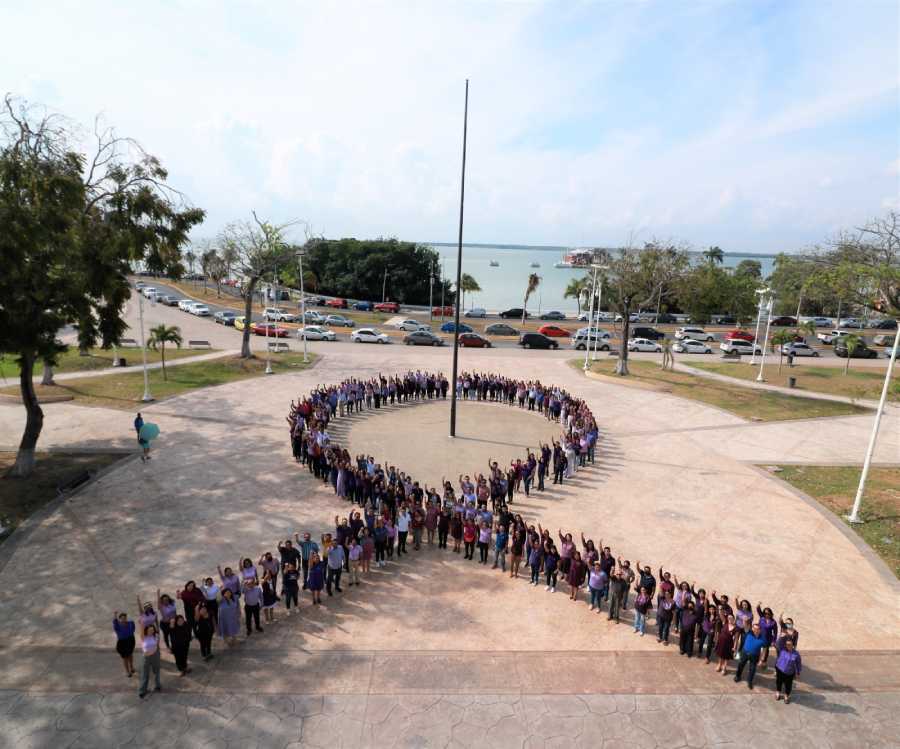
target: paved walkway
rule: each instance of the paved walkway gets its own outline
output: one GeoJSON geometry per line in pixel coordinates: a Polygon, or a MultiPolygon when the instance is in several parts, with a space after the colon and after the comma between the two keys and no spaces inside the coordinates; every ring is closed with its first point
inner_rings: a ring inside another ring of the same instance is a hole
{"type": "MultiPolygon", "coordinates": [[[[61,381],[75,379],[90,378],[115,374],[125,374],[143,371],[143,363],[124,367],[108,368],[75,372],[54,373],[54,381],[61,381]]],[[[217,351],[185,357],[168,360],[166,364],[167,369],[178,366],[212,360],[229,356],[234,356],[240,353],[239,349],[233,350],[217,351]]],[[[147,363],[147,370],[153,370],[162,368],[162,362],[147,363]]],[[[37,383],[41,382],[42,376],[35,376],[33,380],[37,383]]],[[[122,349],[121,353],[135,351],[135,349],[122,349]]],[[[141,349],[137,349],[138,354],[141,349]]]]}
{"type": "MultiPolygon", "coordinates": [[[[289,401],[318,383],[412,368],[449,370],[449,351],[359,345],[322,358],[313,370],[230,384],[181,396],[141,409],[163,429],[152,463],[126,462],[68,501],[18,543],[0,575],[0,610],[16,614],[0,618],[0,690],[0,708],[12,729],[0,740],[38,746],[101,746],[125,743],[229,746],[382,745],[381,730],[398,745],[546,745],[579,742],[596,746],[714,746],[741,736],[741,744],[835,746],[851,735],[862,745],[885,746],[896,736],[898,623],[892,614],[899,590],[828,517],[746,463],[794,460],[862,459],[871,416],[757,425],[680,398],[586,379],[560,358],[510,350],[461,351],[461,366],[558,382],[589,401],[605,429],[599,463],[566,484],[520,505],[550,529],[584,530],[633,560],[670,567],[682,578],[769,605],[796,618],[814,692],[802,691],[793,707],[775,703],[770,691],[757,695],[669,652],[569,600],[562,587],[555,596],[435,548],[371,576],[364,586],[281,623],[233,653],[220,653],[209,674],[202,665],[176,688],[167,658],[167,691],[140,706],[111,648],[112,610],[134,607],[134,596],[173,590],[245,555],[256,556],[292,531],[324,532],[347,507],[291,461],[283,418],[289,401]],[[541,701],[562,687],[594,696],[541,701]],[[852,580],[853,617],[846,617],[847,580],[852,580]],[[321,681],[315,697],[298,697],[321,681]]],[[[41,446],[134,445],[130,417],[117,411],[51,403],[41,446]]],[[[398,410],[397,422],[420,430],[414,442],[387,433],[382,451],[432,484],[444,466],[432,453],[447,449],[438,406],[398,410]]],[[[541,431],[543,419],[500,406],[464,404],[463,410],[514,436],[529,417],[541,431]]],[[[895,461],[900,445],[900,418],[887,414],[877,459],[895,461]]],[[[0,435],[19,435],[23,409],[0,404],[0,435]]],[[[369,443],[364,431],[388,419],[381,414],[346,431],[352,448],[369,443]]]]}

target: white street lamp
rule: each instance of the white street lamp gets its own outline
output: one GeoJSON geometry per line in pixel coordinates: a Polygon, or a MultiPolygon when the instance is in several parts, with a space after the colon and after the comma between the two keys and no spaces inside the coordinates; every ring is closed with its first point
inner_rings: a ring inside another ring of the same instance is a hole
{"type": "MultiPolygon", "coordinates": [[[[599,344],[599,318],[600,308],[602,305],[602,296],[604,276],[600,273],[598,284],[598,294],[597,311],[598,321],[597,334],[593,342],[592,361],[597,361],[597,352],[599,344]]],[[[595,271],[603,271],[608,270],[608,266],[602,265],[592,265],[592,267],[595,271]]],[[[594,325],[592,321],[589,326],[594,325]]]]}
{"type": "Polygon", "coordinates": [[[859,516],[860,509],[870,465],[876,442],[880,424],[886,402],[886,398],[891,380],[892,372],[896,360],[900,338],[900,329],[896,330],[890,359],[887,369],[882,391],[874,422],[873,428],[865,457],[858,487],[851,513],[846,519],[851,523],[857,524],[863,522],[859,516]]]}
{"type": "Polygon", "coordinates": [[[591,350],[592,338],[591,333],[593,329],[594,305],[594,300],[596,291],[597,277],[596,267],[593,270],[590,303],[589,309],[587,342],[585,348],[585,356],[583,369],[586,373],[589,369],[589,355],[591,350]]]}
{"type": "Polygon", "coordinates": [[[304,284],[303,279],[302,261],[305,251],[301,249],[294,253],[298,260],[300,281],[301,305],[301,314],[302,328],[301,326],[303,345],[303,359],[304,363],[308,363],[307,337],[305,328],[307,324],[306,316],[304,284]]]}
{"type": "Polygon", "coordinates": [[[757,378],[757,382],[764,382],[763,374],[767,347],[768,343],[768,337],[771,323],[774,301],[774,296],[770,296],[768,302],[766,310],[767,317],[765,330],[764,343],[762,349],[760,368],[757,378]]]}
{"type": "Polygon", "coordinates": [[[754,292],[759,296],[758,305],[758,313],[752,349],[752,354],[749,363],[752,366],[756,364],[756,348],[758,344],[758,337],[762,314],[765,304],[765,296],[769,294],[771,290],[766,287],[761,287],[754,292]]]}
{"type": "MultiPolygon", "coordinates": [[[[271,346],[269,342],[269,322],[268,317],[265,313],[265,304],[263,304],[263,321],[266,327],[266,364],[265,375],[273,374],[273,371],[271,367],[271,346]]],[[[273,282],[271,288],[275,302],[277,303],[278,299],[277,288],[277,265],[273,272],[273,282]]]]}
{"type": "Polygon", "coordinates": [[[142,292],[138,290],[139,298],[139,308],[140,330],[141,343],[143,363],[143,376],[145,388],[142,398],[142,402],[150,402],[154,400],[150,392],[147,364],[147,359],[145,339],[143,312],[143,300],[144,296],[142,292]]]}

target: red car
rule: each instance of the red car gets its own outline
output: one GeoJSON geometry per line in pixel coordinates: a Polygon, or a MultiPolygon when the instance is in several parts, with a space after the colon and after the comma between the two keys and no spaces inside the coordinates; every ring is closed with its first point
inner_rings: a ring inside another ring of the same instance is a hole
{"type": "Polygon", "coordinates": [[[399,303],[395,302],[382,302],[374,305],[374,310],[376,311],[390,313],[398,313],[400,309],[399,303]]]}
{"type": "Polygon", "coordinates": [[[458,342],[460,347],[465,347],[488,348],[492,347],[491,342],[479,334],[473,333],[463,333],[459,335],[458,342]]]}
{"type": "Polygon", "coordinates": [[[325,306],[335,308],[344,309],[348,308],[347,299],[337,298],[335,299],[330,299],[325,301],[325,306]]]}
{"type": "Polygon", "coordinates": [[[569,331],[556,325],[546,324],[538,328],[538,332],[549,337],[568,337],[571,335],[569,331]]]}
{"type": "Polygon", "coordinates": [[[750,342],[754,342],[754,336],[747,331],[738,329],[727,332],[723,337],[727,340],[742,340],[750,342]]]}
{"type": "Polygon", "coordinates": [[[251,323],[251,331],[257,335],[274,337],[278,338],[283,337],[288,337],[291,332],[287,329],[276,325],[272,323],[251,323]]]}
{"type": "Polygon", "coordinates": [[[439,316],[454,317],[454,307],[449,305],[443,307],[437,306],[432,308],[432,316],[439,316]]]}

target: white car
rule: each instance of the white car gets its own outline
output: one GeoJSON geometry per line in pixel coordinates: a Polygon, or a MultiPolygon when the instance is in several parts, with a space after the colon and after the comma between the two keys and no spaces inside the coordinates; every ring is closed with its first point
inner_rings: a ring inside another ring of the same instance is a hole
{"type": "Polygon", "coordinates": [[[464,313],[464,317],[477,318],[486,318],[486,310],[483,308],[472,308],[464,313]]]}
{"type": "Polygon", "coordinates": [[[793,343],[787,343],[782,346],[781,353],[786,356],[792,354],[796,357],[806,356],[813,357],[817,357],[820,355],[818,351],[814,349],[807,344],[795,342],[793,343]]]}
{"type": "Polygon", "coordinates": [[[629,351],[636,352],[649,352],[658,353],[662,351],[661,345],[655,342],[645,338],[635,338],[629,340],[627,346],[629,351]]]}
{"type": "Polygon", "coordinates": [[[325,320],[325,316],[318,312],[314,310],[307,310],[305,313],[305,320],[307,324],[312,324],[317,325],[323,323],[325,320]]]}
{"type": "Polygon", "coordinates": [[[852,318],[845,318],[839,321],[838,327],[843,328],[864,329],[864,323],[858,319],[850,317],[852,318]]]}
{"type": "Polygon", "coordinates": [[[577,330],[575,336],[585,336],[589,335],[602,339],[609,340],[613,337],[610,332],[601,328],[585,326],[577,330]]]}
{"type": "Polygon", "coordinates": [[[412,319],[407,319],[397,323],[396,327],[401,330],[409,332],[413,332],[421,329],[426,326],[419,321],[412,319]]]}
{"type": "Polygon", "coordinates": [[[815,327],[830,327],[833,325],[833,321],[829,318],[825,317],[813,317],[808,321],[812,322],[815,327]]]}
{"type": "Polygon", "coordinates": [[[210,311],[206,304],[199,303],[195,303],[190,306],[188,311],[192,314],[199,316],[210,316],[210,311]]]}
{"type": "Polygon", "coordinates": [[[157,290],[155,287],[145,286],[141,289],[141,293],[148,299],[153,297],[157,294],[157,290]]]}
{"type": "Polygon", "coordinates": [[[389,337],[385,334],[380,332],[376,329],[372,328],[361,328],[350,334],[350,341],[357,343],[372,343],[385,344],[390,342],[389,337]]]}
{"type": "Polygon", "coordinates": [[[689,339],[696,341],[714,341],[715,337],[714,334],[710,333],[699,327],[681,327],[675,331],[675,338],[680,340],[689,339]]]}
{"type": "Polygon", "coordinates": [[[738,339],[730,339],[723,341],[720,345],[720,349],[726,353],[743,355],[744,354],[762,354],[762,349],[759,345],[755,345],[749,341],[738,339]]]}
{"type": "MultiPolygon", "coordinates": [[[[610,343],[608,335],[598,335],[596,330],[589,335],[586,328],[584,332],[580,331],[571,339],[571,347],[577,350],[584,350],[589,346],[591,350],[606,351],[610,351],[610,343]]],[[[600,333],[605,333],[605,331],[600,331],[600,333]]]]}
{"type": "Polygon", "coordinates": [[[673,345],[673,350],[680,353],[688,353],[711,354],[712,350],[706,343],[688,338],[684,338],[673,345]]]}
{"type": "Polygon", "coordinates": [[[336,333],[320,326],[310,325],[297,330],[297,338],[302,340],[305,334],[306,340],[314,341],[318,340],[325,341],[336,341],[336,333]]]}
{"type": "Polygon", "coordinates": [[[192,306],[195,302],[191,299],[180,299],[177,303],[178,308],[183,311],[189,311],[190,306],[192,306]]]}
{"type": "Polygon", "coordinates": [[[296,322],[297,316],[282,308],[272,307],[274,308],[265,308],[262,315],[264,320],[276,322],[296,322]]]}
{"type": "Polygon", "coordinates": [[[835,339],[842,335],[848,335],[851,331],[840,329],[836,329],[826,333],[818,333],[816,337],[823,343],[827,345],[832,345],[835,339]]]}

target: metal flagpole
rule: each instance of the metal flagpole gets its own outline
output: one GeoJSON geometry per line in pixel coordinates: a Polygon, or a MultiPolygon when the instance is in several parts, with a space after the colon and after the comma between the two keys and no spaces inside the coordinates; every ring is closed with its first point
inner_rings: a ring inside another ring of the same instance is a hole
{"type": "Polygon", "coordinates": [[[766,312],[767,316],[764,339],[764,343],[762,349],[760,365],[760,369],[757,378],[757,382],[764,382],[763,373],[766,356],[766,352],[773,310],[774,301],[774,297],[770,295],[766,308],[766,312]]]}
{"type": "Polygon", "coordinates": [[[759,295],[758,306],[758,313],[751,358],[749,362],[751,366],[756,364],[756,348],[758,345],[758,338],[764,304],[764,295],[769,291],[766,289],[757,289],[755,293],[759,295]]]}
{"type": "Polygon", "coordinates": [[[588,329],[583,368],[585,372],[589,370],[589,357],[591,349],[592,339],[591,333],[593,329],[594,305],[594,300],[596,292],[597,272],[595,267],[593,274],[588,322],[588,329]]]}
{"type": "MultiPolygon", "coordinates": [[[[268,318],[265,314],[265,305],[264,308],[263,321],[266,326],[266,348],[267,350],[265,374],[272,374],[273,372],[271,365],[271,347],[269,343],[269,323],[268,318]]],[[[277,266],[274,271],[272,288],[274,293],[273,293],[276,303],[278,298],[277,291],[277,266]]]]}
{"type": "Polygon", "coordinates": [[[309,362],[308,355],[306,328],[307,323],[306,314],[305,297],[302,264],[302,258],[305,251],[301,250],[296,253],[298,261],[300,280],[301,306],[301,315],[303,347],[304,364],[309,362]]]}
{"type": "Polygon", "coordinates": [[[463,227],[466,154],[467,128],[468,89],[469,82],[466,78],[465,89],[464,124],[462,158],[461,188],[458,242],[456,295],[454,310],[454,338],[452,368],[450,421],[450,437],[456,437],[456,413],[458,362],[458,348],[460,317],[460,304],[459,304],[461,276],[463,227]]]}
{"type": "Polygon", "coordinates": [[[143,365],[143,376],[145,388],[144,393],[142,398],[142,402],[150,402],[154,400],[150,392],[147,364],[146,346],[144,329],[143,308],[143,293],[139,291],[139,311],[140,325],[141,341],[143,365]]]}

